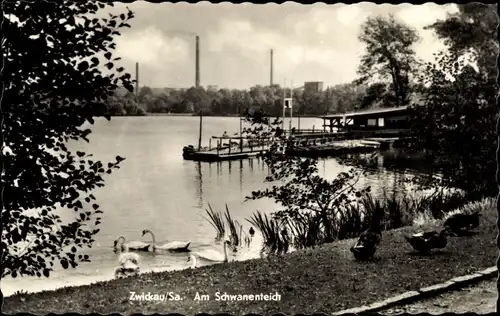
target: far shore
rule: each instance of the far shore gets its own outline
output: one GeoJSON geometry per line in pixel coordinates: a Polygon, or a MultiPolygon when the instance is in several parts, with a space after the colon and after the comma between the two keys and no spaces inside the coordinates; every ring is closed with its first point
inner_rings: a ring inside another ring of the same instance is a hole
{"type": "Polygon", "coordinates": [[[498,256],[495,240],[497,233],[496,221],[497,213],[494,205],[482,212],[480,225],[475,234],[463,237],[450,237],[446,248],[431,255],[416,255],[403,237],[420,230],[440,229],[441,222],[429,223],[421,227],[410,226],[383,232],[383,241],[376,255],[376,262],[363,263],[354,261],[349,250],[354,240],[342,240],[320,246],[313,249],[300,250],[281,256],[271,255],[263,259],[255,259],[169,272],[146,273],[136,277],[100,282],[85,286],[70,287],[37,293],[14,295],[4,299],[4,312],[11,314],[22,312],[39,314],[72,312],[105,314],[112,313],[133,314],[171,313],[194,314],[201,313],[262,314],[281,313],[290,314],[320,312],[330,314],[337,311],[369,304],[402,293],[449,280],[454,277],[473,273],[491,266],[498,256]],[[279,294],[279,300],[259,300],[237,300],[239,296],[233,296],[234,300],[217,300],[217,293],[262,295],[279,294]],[[140,296],[150,294],[167,294],[167,300],[130,300],[132,292],[140,296]]]}
{"type": "MultiPolygon", "coordinates": [[[[146,116],[198,116],[198,114],[196,113],[146,113],[145,117],[146,116]]],[[[203,116],[210,117],[240,117],[240,115],[236,114],[228,114],[226,115],[205,115],[203,116]]],[[[319,116],[311,115],[303,115],[305,116],[300,116],[300,118],[319,118],[319,116]]],[[[293,117],[297,119],[297,116],[293,117]]]]}

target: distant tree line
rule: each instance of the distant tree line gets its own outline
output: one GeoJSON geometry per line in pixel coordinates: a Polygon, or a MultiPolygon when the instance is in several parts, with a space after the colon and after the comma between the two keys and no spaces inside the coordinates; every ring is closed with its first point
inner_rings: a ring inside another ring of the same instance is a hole
{"type": "MultiPolygon", "coordinates": [[[[144,115],[148,113],[177,113],[196,114],[203,110],[204,115],[231,116],[245,113],[250,108],[258,109],[273,116],[281,115],[283,107],[282,103],[284,92],[280,85],[266,86],[256,85],[247,90],[209,88],[202,87],[185,89],[163,89],[163,91],[155,91],[151,88],[146,86],[142,87],[137,97],[129,92],[118,92],[113,96],[109,98],[109,110],[111,115],[144,115]]],[[[377,83],[370,85],[361,85],[354,83],[348,83],[329,87],[322,91],[306,90],[299,88],[293,90],[293,110],[295,115],[321,115],[329,113],[336,113],[368,108],[375,106],[382,107],[394,106],[394,102],[387,102],[381,97],[388,87],[382,83],[377,83]]],[[[285,91],[286,97],[290,97],[291,91],[289,87],[285,91]]]]}

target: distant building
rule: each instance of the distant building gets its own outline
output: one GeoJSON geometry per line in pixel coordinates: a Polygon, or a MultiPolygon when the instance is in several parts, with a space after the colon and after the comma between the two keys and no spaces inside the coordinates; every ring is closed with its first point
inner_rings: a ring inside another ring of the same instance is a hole
{"type": "Polygon", "coordinates": [[[305,82],[304,85],[304,90],[307,91],[315,91],[320,92],[318,91],[323,91],[323,82],[319,81],[317,82],[305,82]]]}

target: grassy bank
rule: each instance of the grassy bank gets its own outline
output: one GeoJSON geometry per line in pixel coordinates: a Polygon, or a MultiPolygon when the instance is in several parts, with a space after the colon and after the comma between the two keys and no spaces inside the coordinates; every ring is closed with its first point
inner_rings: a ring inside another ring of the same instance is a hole
{"type": "MultiPolygon", "coordinates": [[[[498,252],[495,242],[496,233],[496,210],[492,207],[483,212],[477,235],[450,238],[447,248],[440,253],[430,256],[414,255],[404,239],[403,235],[416,231],[417,227],[405,227],[383,233],[383,242],[377,254],[380,260],[373,263],[359,263],[354,261],[349,250],[353,240],[344,240],[307,250],[294,252],[281,256],[270,256],[266,258],[204,267],[192,270],[145,274],[138,277],[98,283],[90,286],[83,286],[5,298],[3,307],[4,313],[30,312],[38,314],[72,312],[91,313],[159,313],[174,312],[186,314],[225,312],[233,314],[260,313],[300,313],[323,312],[328,313],[369,303],[407,291],[430,285],[491,266],[496,259],[498,252]],[[233,294],[252,294],[278,292],[281,296],[281,301],[215,301],[215,295],[217,291],[233,294]],[[129,301],[130,291],[157,294],[172,292],[183,297],[183,301],[129,301]],[[210,295],[210,301],[193,301],[197,293],[210,295]]],[[[434,229],[439,222],[423,227],[434,229]]]]}

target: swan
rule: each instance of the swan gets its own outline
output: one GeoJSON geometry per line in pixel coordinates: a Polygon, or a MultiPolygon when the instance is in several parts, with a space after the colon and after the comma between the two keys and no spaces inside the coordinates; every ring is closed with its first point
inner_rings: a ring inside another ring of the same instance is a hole
{"type": "Polygon", "coordinates": [[[139,265],[140,256],[138,254],[130,252],[125,252],[119,255],[118,261],[119,266],[115,268],[114,272],[115,278],[121,278],[126,277],[132,275],[138,275],[140,270],[139,265]]]}
{"type": "Polygon", "coordinates": [[[199,252],[195,252],[191,254],[188,258],[187,262],[192,262],[191,268],[195,268],[197,263],[197,257],[201,260],[207,261],[210,262],[221,262],[228,263],[227,247],[230,243],[230,241],[226,239],[223,243],[223,255],[219,252],[212,249],[207,249],[199,252]]]}
{"type": "Polygon", "coordinates": [[[167,250],[173,252],[187,252],[191,251],[188,248],[191,242],[192,241],[185,242],[175,241],[166,243],[166,244],[161,245],[157,245],[154,233],[150,230],[148,229],[144,229],[142,233],[142,237],[143,236],[148,233],[151,234],[153,242],[152,247],[153,251],[160,250],[167,250]]]}
{"type": "Polygon", "coordinates": [[[152,245],[141,241],[131,241],[127,243],[125,243],[126,238],[122,235],[121,235],[114,241],[114,245],[115,251],[118,250],[124,251],[133,250],[144,251],[148,251],[151,246],[152,245]],[[119,243],[120,239],[122,241],[120,246],[118,247],[117,247],[119,243]]]}

